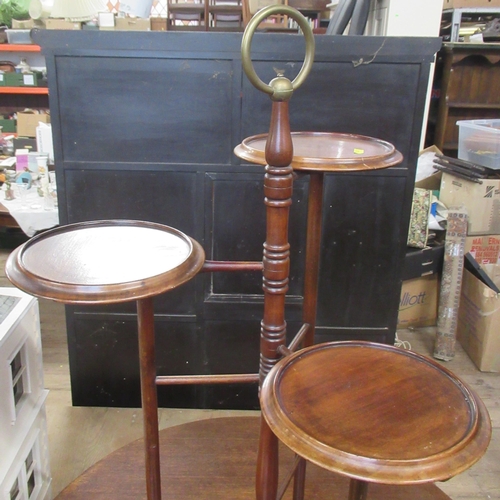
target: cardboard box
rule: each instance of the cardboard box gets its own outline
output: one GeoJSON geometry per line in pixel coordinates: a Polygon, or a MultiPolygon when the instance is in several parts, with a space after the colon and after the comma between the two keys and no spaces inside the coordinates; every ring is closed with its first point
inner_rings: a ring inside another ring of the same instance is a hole
{"type": "Polygon", "coordinates": [[[443,0],[443,9],[464,8],[495,8],[500,7],[500,0],[443,0]]]}
{"type": "MultiPolygon", "coordinates": [[[[486,372],[500,372],[500,331],[497,327],[500,323],[500,294],[497,294],[465,269],[463,279],[457,331],[457,338],[464,349],[479,369],[486,372]]],[[[484,269],[492,278],[495,283],[500,284],[500,265],[484,265],[484,269]]]]}
{"type": "Polygon", "coordinates": [[[50,115],[46,113],[24,112],[17,112],[17,132],[18,136],[27,137],[36,137],[36,128],[40,122],[45,123],[50,123],[50,115]]]}
{"type": "Polygon", "coordinates": [[[154,31],[166,31],[167,29],[167,18],[161,17],[152,17],[150,18],[151,24],[151,30],[154,31]]]}
{"type": "Polygon", "coordinates": [[[82,22],[73,22],[60,18],[47,18],[45,21],[45,25],[46,29],[73,30],[82,30],[82,22]]]}
{"type": "Polygon", "coordinates": [[[151,31],[151,23],[149,18],[123,17],[125,18],[116,18],[115,23],[115,30],[140,31],[151,31]]]}
{"type": "Polygon", "coordinates": [[[409,280],[403,282],[400,299],[398,319],[398,328],[432,326],[436,325],[437,319],[438,296],[439,280],[437,273],[409,280]]]}
{"type": "Polygon", "coordinates": [[[472,236],[466,238],[465,249],[465,253],[470,252],[478,262],[480,264],[500,264],[500,235],[487,235],[483,236],[472,236]]]}
{"type": "Polygon", "coordinates": [[[19,87],[21,84],[23,77],[23,75],[19,73],[0,73],[0,86],[5,87],[19,87]]]}
{"type": "Polygon", "coordinates": [[[33,19],[24,20],[20,20],[12,19],[12,29],[28,29],[30,30],[35,27],[35,23],[33,19]]]}
{"type": "Polygon", "coordinates": [[[43,153],[48,155],[49,159],[49,165],[54,163],[54,153],[53,144],[52,129],[51,124],[41,123],[36,128],[36,133],[37,149],[39,153],[43,153]]]}
{"type": "Polygon", "coordinates": [[[99,12],[98,15],[98,25],[100,30],[114,30],[115,28],[115,14],[111,12],[99,12]]]}
{"type": "Polygon", "coordinates": [[[447,173],[443,173],[441,180],[440,199],[448,208],[453,207],[457,207],[463,205],[467,210],[469,218],[468,223],[468,236],[496,234],[500,234],[500,180],[494,179],[483,179],[482,185],[463,179],[447,173]]]}

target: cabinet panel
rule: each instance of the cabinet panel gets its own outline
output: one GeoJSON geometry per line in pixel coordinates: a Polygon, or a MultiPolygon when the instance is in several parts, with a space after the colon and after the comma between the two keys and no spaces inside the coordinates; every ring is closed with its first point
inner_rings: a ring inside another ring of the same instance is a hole
{"type": "Polygon", "coordinates": [[[194,59],[130,58],[128,65],[124,66],[121,57],[97,57],[58,58],[58,84],[66,89],[59,97],[59,105],[61,109],[61,127],[72,131],[71,137],[64,135],[63,144],[66,160],[117,162],[205,163],[231,163],[231,141],[232,121],[226,118],[231,117],[233,72],[231,62],[226,60],[207,61],[194,59]]]}
{"type": "MultiPolygon", "coordinates": [[[[402,153],[405,159],[402,166],[405,167],[413,146],[407,139],[414,129],[413,116],[415,108],[421,68],[418,64],[400,64],[395,61],[385,61],[380,65],[371,63],[355,65],[363,56],[358,53],[351,56],[357,60],[343,61],[316,61],[313,71],[299,91],[295,92],[290,102],[290,113],[291,127],[293,131],[308,130],[331,132],[353,133],[378,137],[393,143],[402,153]]],[[[243,116],[243,137],[268,131],[269,125],[269,99],[260,93],[251,92],[251,83],[244,81],[243,116]]],[[[259,75],[272,77],[272,64],[258,61],[255,66],[259,75]]],[[[286,72],[287,77],[293,78],[299,64],[295,62],[286,72]]],[[[366,56],[369,61],[374,56],[366,56]]]]}
{"type": "MultiPolygon", "coordinates": [[[[67,308],[72,313],[68,315],[68,345],[69,349],[73,405],[85,406],[140,407],[140,387],[136,317],[132,316],[127,319],[114,320],[108,316],[97,317],[73,308],[67,308]],[[78,356],[84,352],[87,356],[78,356]]],[[[156,340],[158,356],[158,374],[168,374],[164,367],[168,366],[168,373],[184,374],[189,373],[191,366],[203,366],[200,361],[201,349],[196,349],[198,333],[195,322],[164,322],[156,321],[156,340]]],[[[169,387],[160,403],[175,407],[183,407],[185,399],[199,401],[196,387],[169,387]]]]}
{"type": "Polygon", "coordinates": [[[318,322],[320,326],[334,325],[338,328],[355,328],[359,330],[374,328],[383,328],[392,323],[393,318],[387,305],[394,302],[397,289],[392,285],[400,276],[394,265],[394,249],[403,244],[403,236],[393,231],[390,226],[404,224],[403,215],[394,208],[403,204],[405,179],[394,177],[379,177],[367,175],[327,175],[325,190],[325,201],[323,222],[322,261],[331,264],[322,266],[319,287],[318,322]],[[384,201],[386,193],[391,193],[392,205],[384,201]]]}
{"type": "Polygon", "coordinates": [[[64,170],[68,216],[71,223],[88,220],[120,218],[151,221],[173,226],[191,235],[196,234],[197,182],[197,174],[193,172],[177,171],[157,171],[136,169],[124,171],[122,165],[118,165],[120,169],[117,173],[117,163],[94,169],[82,168],[78,170],[69,168],[64,170]]]}
{"type": "MultiPolygon", "coordinates": [[[[80,406],[140,407],[140,388],[136,318],[132,316],[119,320],[113,320],[105,316],[90,315],[82,309],[69,308],[72,312],[68,340],[71,354],[82,350],[90,355],[85,357],[70,355],[73,403],[80,406]]],[[[157,370],[158,375],[172,375],[223,373],[256,373],[258,369],[260,320],[244,322],[238,320],[209,322],[204,323],[202,328],[194,322],[166,321],[160,319],[155,322],[157,370]]],[[[258,409],[257,384],[234,384],[226,386],[162,386],[158,388],[159,406],[186,408],[258,409]]],[[[291,322],[289,338],[298,328],[298,323],[291,322]]]]}
{"type": "MultiPolygon", "coordinates": [[[[262,261],[263,244],[266,234],[263,183],[264,167],[257,167],[259,173],[248,175],[241,174],[237,176],[226,173],[207,175],[206,197],[207,231],[206,248],[213,260],[237,260],[262,261]]],[[[303,282],[301,272],[305,249],[306,212],[303,208],[307,203],[308,176],[299,176],[294,181],[293,201],[290,210],[289,237],[291,249],[291,259],[289,295],[301,297],[303,282]]],[[[211,285],[208,293],[212,299],[218,295],[230,295],[243,299],[243,295],[263,295],[262,286],[262,275],[259,271],[252,273],[215,273],[210,276],[211,285]]]]}

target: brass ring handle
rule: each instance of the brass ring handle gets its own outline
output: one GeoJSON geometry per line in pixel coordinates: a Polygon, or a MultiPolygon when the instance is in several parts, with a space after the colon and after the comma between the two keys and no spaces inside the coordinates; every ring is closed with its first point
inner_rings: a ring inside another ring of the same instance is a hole
{"type": "Polygon", "coordinates": [[[254,33],[261,22],[271,15],[280,14],[288,16],[296,21],[301,29],[305,38],[306,48],[304,61],[299,73],[291,83],[292,91],[300,87],[307,77],[311,69],[314,60],[315,42],[312,30],[306,18],[297,10],[291,7],[283,5],[271,5],[260,10],[252,17],[245,30],[243,36],[241,48],[242,63],[245,73],[252,84],[259,90],[272,96],[276,90],[272,86],[264,83],[255,72],[251,58],[251,44],[254,33]]]}

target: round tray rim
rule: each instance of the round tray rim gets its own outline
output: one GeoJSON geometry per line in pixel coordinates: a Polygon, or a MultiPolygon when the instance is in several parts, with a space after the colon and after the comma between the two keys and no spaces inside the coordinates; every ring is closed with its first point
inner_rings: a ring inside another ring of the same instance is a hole
{"type": "Polygon", "coordinates": [[[392,346],[364,341],[340,341],[315,345],[301,350],[280,361],[271,370],[264,381],[261,391],[261,407],[263,416],[272,430],[284,444],[300,455],[302,446],[314,451],[306,458],[321,467],[344,474],[357,479],[390,484],[414,484],[448,479],[472,466],[485,453],[491,437],[491,423],[485,406],[475,393],[452,372],[426,356],[392,346]],[[366,457],[361,461],[359,456],[348,451],[333,448],[304,433],[278,404],[273,401],[280,401],[279,385],[282,379],[290,369],[296,369],[295,365],[309,351],[317,351],[325,349],[345,347],[375,348],[390,351],[412,358],[417,362],[421,362],[445,375],[462,393],[470,411],[469,425],[462,439],[445,450],[421,458],[411,459],[389,459],[366,457]],[[455,468],[450,472],[450,457],[455,468]]]}
{"type": "Polygon", "coordinates": [[[88,221],[69,224],[51,229],[35,236],[13,251],[7,260],[5,271],[8,278],[13,284],[25,292],[38,297],[45,298],[68,304],[102,304],[127,302],[157,295],[179,286],[189,280],[197,274],[203,266],[205,258],[204,250],[196,241],[175,228],[161,224],[145,221],[122,219],[111,219],[107,220],[88,221]],[[187,257],[177,266],[165,272],[142,279],[109,284],[81,284],[58,282],[35,274],[25,266],[23,259],[26,252],[39,242],[50,238],[54,236],[75,231],[101,227],[139,227],[163,231],[176,236],[188,245],[189,251],[187,257]]]}
{"type": "MultiPolygon", "coordinates": [[[[377,143],[389,150],[387,154],[376,155],[368,157],[354,157],[346,159],[342,159],[322,157],[310,157],[294,155],[291,164],[294,170],[315,171],[356,171],[380,169],[394,166],[402,162],[403,156],[395,147],[394,145],[384,140],[362,135],[354,134],[331,132],[291,132],[292,140],[296,137],[306,137],[311,139],[328,137],[329,138],[341,140],[355,140],[360,142],[360,146],[365,142],[377,143]]],[[[261,165],[266,165],[265,151],[252,146],[252,142],[261,141],[267,138],[268,134],[258,134],[246,138],[234,149],[235,155],[244,160],[261,165]]]]}

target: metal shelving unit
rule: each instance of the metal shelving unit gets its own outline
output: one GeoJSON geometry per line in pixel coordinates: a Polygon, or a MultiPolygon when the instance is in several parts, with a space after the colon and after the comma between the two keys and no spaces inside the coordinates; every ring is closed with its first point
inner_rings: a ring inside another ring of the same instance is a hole
{"type": "Polygon", "coordinates": [[[459,42],[459,33],[463,20],[464,15],[475,18],[479,21],[481,17],[500,15],[500,8],[457,8],[453,9],[447,9],[443,10],[442,19],[443,21],[450,20],[451,24],[450,42],[459,42]]]}
{"type": "MultiPolygon", "coordinates": [[[[48,87],[30,86],[16,87],[4,86],[0,86],[0,112],[3,113],[15,111],[16,109],[33,108],[48,108],[48,87]]],[[[39,63],[44,63],[44,59],[42,55],[40,46],[35,44],[0,44],[0,49],[1,59],[5,59],[8,53],[15,55],[18,58],[25,55],[39,63]]]]}

